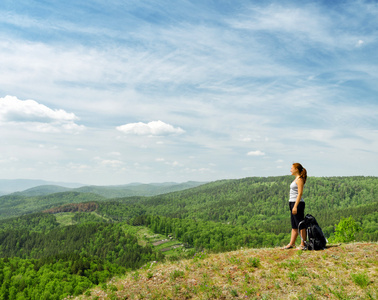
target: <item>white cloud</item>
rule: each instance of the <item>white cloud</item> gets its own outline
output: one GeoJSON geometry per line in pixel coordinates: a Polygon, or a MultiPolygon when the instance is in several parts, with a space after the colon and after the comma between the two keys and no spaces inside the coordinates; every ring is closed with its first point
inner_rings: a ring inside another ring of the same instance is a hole
{"type": "Polygon", "coordinates": [[[67,165],[70,169],[81,172],[82,171],[86,171],[91,169],[91,166],[85,164],[75,163],[70,163],[67,165]]]}
{"type": "Polygon", "coordinates": [[[356,47],[361,47],[364,43],[364,41],[363,40],[359,40],[356,44],[356,47]]]}
{"type": "Polygon", "coordinates": [[[79,118],[73,113],[69,113],[62,109],[52,109],[34,100],[21,100],[14,96],[7,95],[3,98],[0,98],[0,122],[14,124],[19,124],[28,130],[43,133],[57,133],[63,131],[61,130],[70,132],[84,130],[84,126],[76,124],[75,122],[79,118]]]}
{"type": "Polygon", "coordinates": [[[14,163],[19,161],[19,159],[15,157],[11,157],[4,159],[0,158],[0,163],[14,163]]]}
{"type": "Polygon", "coordinates": [[[116,129],[126,134],[139,135],[149,135],[156,136],[176,134],[181,134],[185,132],[184,130],[179,127],[176,128],[169,124],[163,122],[159,120],[160,121],[154,121],[147,123],[140,122],[136,123],[131,123],[116,127],[116,129]]]}
{"type": "Polygon", "coordinates": [[[200,168],[194,169],[186,168],[185,171],[189,173],[210,173],[215,172],[209,168],[200,168]]]}
{"type": "Polygon", "coordinates": [[[255,150],[257,151],[251,151],[246,154],[249,156],[264,156],[265,154],[265,153],[259,150],[255,150]]]}
{"type": "Polygon", "coordinates": [[[72,113],[68,113],[61,109],[55,110],[48,108],[48,107],[33,100],[20,100],[16,97],[7,95],[3,98],[0,98],[0,120],[20,122],[25,122],[23,121],[32,122],[51,122],[55,121],[62,122],[73,121],[79,119],[72,113]]]}
{"type": "Polygon", "coordinates": [[[115,168],[120,166],[123,165],[123,162],[119,160],[103,160],[102,159],[101,164],[108,167],[112,167],[115,168]]]}

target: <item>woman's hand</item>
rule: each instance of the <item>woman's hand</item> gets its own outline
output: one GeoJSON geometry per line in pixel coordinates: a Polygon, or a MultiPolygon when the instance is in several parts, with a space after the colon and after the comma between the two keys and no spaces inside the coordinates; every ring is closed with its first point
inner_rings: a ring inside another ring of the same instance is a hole
{"type": "Polygon", "coordinates": [[[295,215],[297,214],[297,208],[295,205],[292,210],[292,214],[295,215]]]}

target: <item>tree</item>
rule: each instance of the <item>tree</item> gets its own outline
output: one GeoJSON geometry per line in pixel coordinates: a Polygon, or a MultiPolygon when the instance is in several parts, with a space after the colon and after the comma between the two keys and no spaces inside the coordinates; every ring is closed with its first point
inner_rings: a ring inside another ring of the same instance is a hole
{"type": "Polygon", "coordinates": [[[361,230],[361,228],[359,224],[354,220],[352,216],[351,216],[347,218],[342,218],[338,224],[336,226],[335,232],[334,236],[332,240],[334,242],[351,242],[355,240],[355,234],[361,230]]]}

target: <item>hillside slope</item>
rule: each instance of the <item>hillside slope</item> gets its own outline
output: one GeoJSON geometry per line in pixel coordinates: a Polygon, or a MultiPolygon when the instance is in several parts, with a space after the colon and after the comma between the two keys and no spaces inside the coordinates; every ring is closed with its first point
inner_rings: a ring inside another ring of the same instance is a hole
{"type": "MultiPolygon", "coordinates": [[[[288,188],[292,180],[292,176],[281,176],[264,178],[254,177],[232,180],[222,180],[208,183],[192,189],[151,197],[120,198],[100,204],[99,213],[115,221],[125,221],[141,215],[157,215],[172,218],[208,221],[234,225],[243,226],[249,229],[262,230],[278,234],[285,234],[290,225],[288,202],[288,188]]],[[[315,216],[327,237],[330,237],[334,230],[334,225],[338,223],[342,218],[351,216],[361,223],[363,227],[359,240],[378,241],[378,177],[342,177],[322,178],[310,177],[303,192],[306,204],[306,212],[315,216]]]]}
{"type": "Polygon", "coordinates": [[[107,199],[97,194],[87,193],[83,193],[68,191],[70,192],[65,192],[52,194],[43,196],[27,197],[22,196],[14,195],[13,194],[0,197],[0,220],[6,219],[29,214],[70,203],[77,203],[93,201],[104,201],[107,199]]]}
{"type": "Polygon", "coordinates": [[[158,264],[150,263],[138,271],[127,273],[124,277],[112,279],[108,284],[91,290],[76,299],[378,299],[378,262],[377,258],[378,248],[378,243],[355,243],[349,244],[336,245],[323,251],[305,251],[273,249],[248,249],[218,254],[197,253],[192,259],[158,264]]]}
{"type": "Polygon", "coordinates": [[[9,196],[19,196],[28,197],[43,196],[56,193],[59,193],[71,191],[73,189],[65,187],[54,185],[41,185],[39,186],[30,188],[23,191],[13,193],[9,196]]]}

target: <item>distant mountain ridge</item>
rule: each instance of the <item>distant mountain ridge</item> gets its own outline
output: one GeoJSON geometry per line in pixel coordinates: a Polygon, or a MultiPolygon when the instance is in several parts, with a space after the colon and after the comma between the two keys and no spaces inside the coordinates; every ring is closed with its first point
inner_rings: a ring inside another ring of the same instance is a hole
{"type": "Polygon", "coordinates": [[[79,183],[57,182],[47,181],[43,180],[23,179],[0,179],[0,196],[2,195],[11,194],[11,193],[23,191],[29,189],[39,186],[49,185],[60,186],[68,188],[77,188],[85,185],[79,183]]]}
{"type": "Polygon", "coordinates": [[[23,191],[15,192],[7,195],[17,196],[30,197],[40,196],[43,196],[51,194],[66,192],[74,190],[70,188],[57,185],[41,185],[39,186],[30,188],[23,191]]]}
{"type": "Polygon", "coordinates": [[[205,182],[190,181],[182,183],[171,182],[157,183],[151,183],[147,184],[141,183],[133,183],[122,185],[96,186],[97,185],[86,185],[78,183],[68,183],[52,182],[41,180],[18,179],[10,180],[0,179],[0,196],[11,194],[20,196],[29,197],[49,195],[50,194],[71,191],[75,191],[83,193],[92,193],[100,195],[106,198],[111,198],[135,196],[152,196],[181,190],[198,186],[204,184],[205,182]]]}

